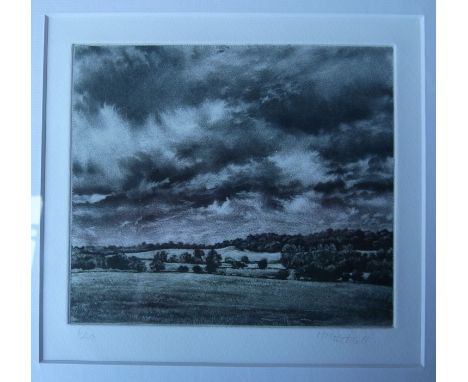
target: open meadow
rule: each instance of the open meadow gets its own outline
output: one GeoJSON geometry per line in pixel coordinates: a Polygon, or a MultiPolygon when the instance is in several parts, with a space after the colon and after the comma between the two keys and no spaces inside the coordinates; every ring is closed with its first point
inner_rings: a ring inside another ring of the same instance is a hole
{"type": "Polygon", "coordinates": [[[355,283],[311,282],[240,277],[233,276],[227,277],[211,274],[177,273],[173,272],[159,273],[138,273],[121,271],[93,272],[71,272],[70,304],[70,323],[115,323],[209,325],[312,326],[392,326],[392,287],[387,286],[355,283]]]}
{"type": "MultiPolygon", "coordinates": [[[[281,252],[257,252],[246,250],[239,250],[232,246],[223,248],[217,249],[217,253],[221,254],[221,260],[219,264],[218,270],[229,276],[260,277],[274,277],[278,270],[285,268],[280,264],[281,252]],[[248,257],[250,263],[245,263],[241,269],[234,269],[228,260],[239,261],[244,257],[248,257]],[[257,262],[265,258],[268,262],[267,269],[258,269],[257,262]]],[[[146,265],[147,269],[150,269],[154,256],[159,251],[143,251],[141,252],[129,252],[125,254],[128,256],[133,256],[139,259],[146,265]]],[[[168,248],[170,249],[163,249],[169,259],[174,256],[178,258],[185,253],[193,253],[194,249],[190,249],[168,248]]],[[[165,262],[165,271],[171,272],[175,272],[181,264],[178,262],[165,262]]],[[[208,253],[210,249],[203,249],[204,253],[208,253]]],[[[193,266],[189,265],[189,271],[192,271],[193,266]]]]}

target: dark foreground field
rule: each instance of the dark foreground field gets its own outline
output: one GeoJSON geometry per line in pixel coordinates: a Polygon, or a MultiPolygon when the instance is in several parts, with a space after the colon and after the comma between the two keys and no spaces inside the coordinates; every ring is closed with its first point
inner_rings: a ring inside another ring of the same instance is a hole
{"type": "Polygon", "coordinates": [[[364,284],[307,282],[288,280],[278,280],[220,276],[170,273],[92,272],[71,273],[70,322],[75,323],[135,323],[205,325],[258,325],[281,326],[301,325],[310,326],[388,326],[392,324],[392,287],[364,284]]]}

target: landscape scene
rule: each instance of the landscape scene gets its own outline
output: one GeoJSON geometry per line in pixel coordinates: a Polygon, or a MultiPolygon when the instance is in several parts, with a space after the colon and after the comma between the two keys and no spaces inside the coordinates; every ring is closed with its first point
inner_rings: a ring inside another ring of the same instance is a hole
{"type": "Polygon", "coordinates": [[[331,46],[92,46],[76,45],[73,54],[72,141],[69,323],[119,324],[383,327],[393,325],[393,52],[391,48],[331,46]]]}

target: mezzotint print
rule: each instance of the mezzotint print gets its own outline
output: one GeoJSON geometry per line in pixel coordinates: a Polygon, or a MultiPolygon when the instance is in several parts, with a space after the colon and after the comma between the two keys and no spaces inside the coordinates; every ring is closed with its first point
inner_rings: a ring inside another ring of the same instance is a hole
{"type": "Polygon", "coordinates": [[[280,45],[208,46],[204,45],[93,46],[76,45],[73,52],[72,134],[71,142],[70,323],[292,326],[390,326],[393,322],[393,258],[394,155],[393,48],[387,47],[280,45]]]}

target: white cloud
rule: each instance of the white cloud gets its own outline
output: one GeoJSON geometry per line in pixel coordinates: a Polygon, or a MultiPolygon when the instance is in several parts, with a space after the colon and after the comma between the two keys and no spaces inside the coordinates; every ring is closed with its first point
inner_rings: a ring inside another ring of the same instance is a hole
{"type": "Polygon", "coordinates": [[[230,199],[228,197],[224,202],[220,203],[218,201],[214,201],[212,204],[207,207],[207,211],[208,211],[215,214],[216,215],[228,215],[232,214],[233,210],[230,199]]]}
{"type": "Polygon", "coordinates": [[[313,193],[307,193],[300,195],[296,196],[291,200],[283,204],[286,213],[309,213],[320,207],[313,199],[313,193]]]}
{"type": "Polygon", "coordinates": [[[270,158],[283,172],[289,180],[299,180],[305,185],[313,185],[318,182],[327,180],[326,170],[323,166],[323,163],[318,153],[306,149],[301,146],[291,149],[289,145],[288,149],[275,153],[270,158]]]}
{"type": "Polygon", "coordinates": [[[73,203],[89,203],[93,204],[105,199],[108,195],[104,194],[93,194],[89,195],[73,195],[73,203]]]}

